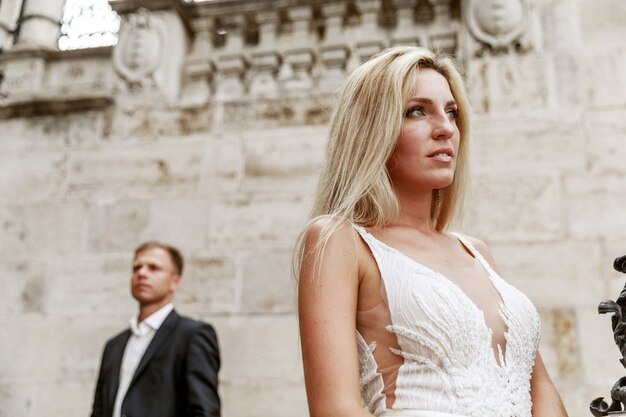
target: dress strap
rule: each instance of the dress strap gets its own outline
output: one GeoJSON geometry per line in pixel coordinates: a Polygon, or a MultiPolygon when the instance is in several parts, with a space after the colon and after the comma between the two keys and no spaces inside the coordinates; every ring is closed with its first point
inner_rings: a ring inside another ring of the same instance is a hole
{"type": "Polygon", "coordinates": [[[454,232],[450,232],[450,234],[456,237],[471,253],[482,265],[489,273],[490,276],[497,275],[495,271],[479,251],[477,250],[466,236],[460,233],[454,232]]]}

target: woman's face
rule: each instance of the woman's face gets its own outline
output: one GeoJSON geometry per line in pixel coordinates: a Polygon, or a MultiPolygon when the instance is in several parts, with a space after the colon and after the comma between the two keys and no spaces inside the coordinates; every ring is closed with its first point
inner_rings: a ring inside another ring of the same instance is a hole
{"type": "Polygon", "coordinates": [[[403,190],[409,192],[424,191],[443,188],[451,184],[454,175],[460,140],[460,134],[456,122],[458,110],[447,80],[438,72],[429,68],[423,68],[416,71],[414,85],[405,106],[401,129],[395,148],[387,163],[387,168],[396,193],[403,190]]]}

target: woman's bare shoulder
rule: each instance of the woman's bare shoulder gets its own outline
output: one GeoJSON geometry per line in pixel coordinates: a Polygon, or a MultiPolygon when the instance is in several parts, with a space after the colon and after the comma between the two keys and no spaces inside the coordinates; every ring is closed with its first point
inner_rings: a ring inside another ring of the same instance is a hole
{"type": "Polygon", "coordinates": [[[336,220],[328,216],[322,216],[311,221],[307,226],[305,230],[305,245],[310,248],[314,249],[325,241],[326,245],[332,245],[350,243],[356,242],[356,230],[349,223],[340,223],[336,220]]]}
{"type": "Polygon", "coordinates": [[[342,275],[358,276],[358,264],[357,260],[359,251],[357,233],[351,224],[339,223],[335,220],[327,217],[321,217],[310,222],[305,229],[300,278],[311,279],[316,283],[327,278],[332,280],[338,271],[342,271],[342,275]]]}

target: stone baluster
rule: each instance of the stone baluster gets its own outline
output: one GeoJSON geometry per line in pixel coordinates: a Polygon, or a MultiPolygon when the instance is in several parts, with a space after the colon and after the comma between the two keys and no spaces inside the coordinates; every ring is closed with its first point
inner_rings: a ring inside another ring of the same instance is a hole
{"type": "Polygon", "coordinates": [[[415,29],[414,20],[415,0],[394,0],[397,12],[397,25],[392,37],[391,42],[393,46],[402,45],[407,45],[414,46],[422,44],[420,41],[415,29]]]}
{"type": "Polygon", "coordinates": [[[244,36],[243,32],[245,21],[245,17],[240,14],[233,14],[231,15],[223,16],[222,20],[226,31],[226,43],[223,50],[218,54],[216,63],[218,75],[216,97],[220,99],[239,98],[245,93],[244,79],[245,73],[248,67],[248,63],[243,53],[244,43],[244,36]]]}
{"type": "Polygon", "coordinates": [[[14,40],[14,34],[18,26],[23,0],[6,0],[4,1],[0,1],[0,51],[6,51],[12,47],[14,40]]]}
{"type": "Polygon", "coordinates": [[[382,50],[384,47],[383,38],[379,32],[378,23],[378,15],[381,9],[382,4],[382,0],[357,0],[356,6],[361,14],[361,25],[359,38],[356,43],[356,53],[360,61],[363,62],[382,50]]]}
{"type": "Polygon", "coordinates": [[[434,5],[434,29],[431,30],[429,46],[435,48],[439,49],[449,54],[454,55],[456,52],[458,45],[458,25],[451,18],[451,0],[438,0],[434,5]]]}
{"type": "Polygon", "coordinates": [[[312,42],[310,29],[313,16],[313,12],[310,6],[301,6],[288,9],[287,13],[292,25],[292,32],[291,41],[286,49],[284,53],[284,63],[282,67],[280,76],[286,91],[299,90],[306,90],[313,87],[313,81],[310,73],[314,63],[314,51],[312,47],[312,42]]]}
{"type": "Polygon", "coordinates": [[[192,23],[195,35],[190,54],[186,61],[187,86],[185,86],[185,104],[190,105],[196,105],[204,103],[210,98],[213,92],[212,87],[213,76],[215,72],[215,67],[210,57],[214,53],[211,40],[212,34],[214,30],[214,19],[211,17],[196,18],[192,23]]]}
{"type": "Polygon", "coordinates": [[[60,32],[60,27],[65,0],[27,0],[24,5],[20,26],[19,37],[16,43],[24,48],[51,49],[57,49],[57,43],[60,32]]]}
{"type": "Polygon", "coordinates": [[[321,59],[326,68],[326,70],[321,81],[322,86],[329,89],[336,89],[342,84],[345,78],[345,72],[346,66],[349,56],[349,52],[343,32],[343,20],[347,10],[347,5],[344,1],[339,3],[330,3],[322,5],[321,10],[326,23],[325,38],[320,48],[321,59]]]}
{"type": "Polygon", "coordinates": [[[276,34],[279,17],[278,13],[274,11],[268,12],[261,12],[256,15],[256,19],[259,26],[259,31],[260,41],[258,46],[255,51],[251,53],[252,67],[252,78],[250,86],[250,92],[252,95],[275,96],[278,91],[277,89],[276,76],[280,67],[281,60],[277,48],[277,43],[276,34]]]}

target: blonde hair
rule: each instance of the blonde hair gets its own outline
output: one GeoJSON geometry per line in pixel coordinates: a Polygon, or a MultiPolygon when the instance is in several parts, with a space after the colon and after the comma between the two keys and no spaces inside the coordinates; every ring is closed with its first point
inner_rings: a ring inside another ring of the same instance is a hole
{"type": "Polygon", "coordinates": [[[322,229],[318,243],[321,253],[331,235],[342,225],[355,224],[370,228],[383,226],[399,213],[399,204],[393,191],[386,165],[399,137],[405,105],[414,84],[415,69],[430,68],[441,74],[447,81],[458,108],[457,124],[460,134],[460,141],[454,179],[450,185],[439,190],[433,190],[431,209],[431,219],[437,231],[443,231],[458,216],[467,181],[469,128],[469,104],[462,78],[452,61],[440,53],[417,47],[403,46],[388,49],[376,55],[353,72],[340,92],[332,119],[327,152],[327,160],[318,184],[315,201],[309,220],[296,245],[294,256],[294,274],[298,275],[304,252],[305,238],[311,224],[323,218],[331,219],[322,229]]]}

